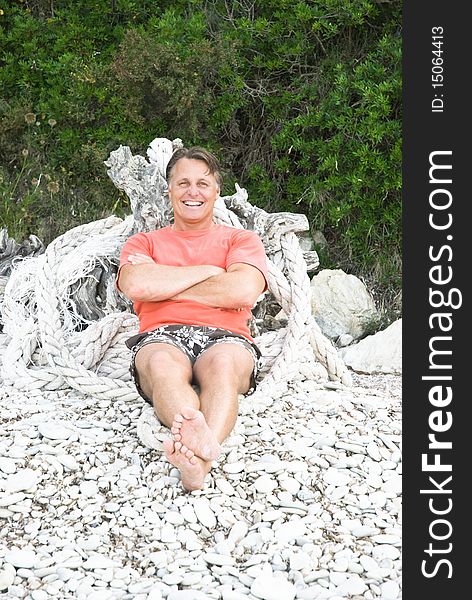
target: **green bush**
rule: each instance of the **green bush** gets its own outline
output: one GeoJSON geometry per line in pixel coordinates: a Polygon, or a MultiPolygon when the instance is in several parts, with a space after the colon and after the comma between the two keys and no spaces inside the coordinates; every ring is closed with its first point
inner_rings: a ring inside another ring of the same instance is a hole
{"type": "Polygon", "coordinates": [[[103,161],[121,144],[129,146],[134,153],[144,154],[148,143],[155,137],[181,138],[186,145],[203,144],[220,156],[226,175],[224,192],[232,193],[235,180],[248,189],[250,200],[269,211],[302,212],[308,216],[312,232],[322,231],[329,243],[327,251],[320,250],[323,268],[336,266],[370,280],[383,290],[399,291],[401,275],[401,3],[370,0],[265,0],[261,2],[130,0],[55,0],[10,2],[0,16],[1,67],[0,72],[0,215],[14,238],[34,233],[46,242],[73,226],[112,213],[122,216],[129,211],[127,198],[110,183],[103,161]]]}

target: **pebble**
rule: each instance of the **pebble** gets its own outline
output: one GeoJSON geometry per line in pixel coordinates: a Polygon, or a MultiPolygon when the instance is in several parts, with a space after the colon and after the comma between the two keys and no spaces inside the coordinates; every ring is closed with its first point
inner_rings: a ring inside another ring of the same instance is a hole
{"type": "Polygon", "coordinates": [[[335,486],[345,486],[350,482],[350,478],[349,474],[342,472],[335,468],[329,467],[323,475],[323,479],[327,484],[335,486]]]}
{"type": "Polygon", "coordinates": [[[11,458],[5,457],[0,457],[0,471],[7,474],[12,474],[16,472],[16,461],[11,458]]]}
{"type": "Polygon", "coordinates": [[[306,526],[302,521],[298,520],[296,521],[289,521],[283,524],[275,531],[275,535],[276,539],[279,543],[287,543],[296,539],[304,536],[306,531],[306,526]]]}
{"type": "Polygon", "coordinates": [[[292,583],[282,578],[269,575],[261,575],[255,579],[251,586],[251,593],[258,598],[262,600],[294,600],[296,593],[296,588],[292,583]]]}
{"type": "Polygon", "coordinates": [[[6,491],[11,493],[28,490],[35,487],[40,479],[40,475],[32,469],[26,468],[18,471],[13,474],[8,475],[4,483],[4,488],[6,491]]]}
{"type": "Polygon", "coordinates": [[[323,381],[289,381],[289,393],[283,391],[271,402],[242,397],[236,430],[208,477],[205,490],[189,493],[182,490],[177,469],[169,466],[160,448],[167,431],[159,428],[157,450],[144,447],[136,433],[136,424],[143,410],[142,399],[104,401],[62,391],[40,392],[26,405],[23,394],[0,388],[0,409],[7,417],[0,432],[0,515],[4,536],[0,536],[0,595],[6,591],[9,598],[76,598],[80,600],[289,600],[338,600],[350,598],[397,600],[401,597],[401,387],[399,378],[354,375],[353,388],[343,386],[325,390],[323,381]],[[387,378],[391,392],[382,387],[387,378]]]}
{"type": "Polygon", "coordinates": [[[382,600],[396,600],[399,596],[400,592],[400,588],[399,584],[395,581],[385,581],[380,585],[381,590],[381,594],[382,600]]]}
{"type": "Polygon", "coordinates": [[[33,567],[36,563],[38,559],[37,554],[33,550],[23,549],[15,549],[6,553],[4,560],[8,563],[17,568],[24,568],[29,569],[33,567]]]}
{"type": "Polygon", "coordinates": [[[38,430],[41,435],[45,438],[52,440],[66,440],[70,438],[74,432],[68,427],[63,423],[59,421],[55,422],[51,421],[46,421],[38,424],[38,430]]]}
{"type": "Polygon", "coordinates": [[[203,558],[208,564],[221,566],[234,565],[236,560],[232,557],[221,554],[207,552],[203,554],[203,558]]]}
{"type": "Polygon", "coordinates": [[[224,464],[222,468],[224,472],[231,474],[235,474],[240,473],[245,470],[245,463],[241,462],[235,462],[233,463],[228,463],[224,464]]]}
{"type": "Polygon", "coordinates": [[[211,529],[216,526],[216,518],[208,500],[203,497],[199,497],[195,499],[193,507],[198,521],[207,528],[211,529]]]}
{"type": "Polygon", "coordinates": [[[266,494],[272,492],[277,486],[277,484],[273,478],[268,475],[262,475],[254,481],[253,486],[256,491],[260,493],[266,494]]]}
{"type": "Polygon", "coordinates": [[[6,568],[10,565],[7,564],[4,568],[0,569],[0,592],[7,590],[14,583],[15,577],[15,570],[6,568]]]}

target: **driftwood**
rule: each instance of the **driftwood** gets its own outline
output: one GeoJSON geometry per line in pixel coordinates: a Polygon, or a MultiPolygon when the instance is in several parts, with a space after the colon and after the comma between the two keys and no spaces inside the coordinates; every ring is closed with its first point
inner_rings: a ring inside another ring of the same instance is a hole
{"type": "MultiPolygon", "coordinates": [[[[165,168],[172,152],[183,145],[180,139],[172,141],[159,137],[151,143],[147,152],[149,160],[139,155],[133,156],[128,146],[122,146],[111,154],[105,164],[109,167],[108,174],[117,188],[124,191],[130,199],[133,217],[132,233],[155,230],[172,222],[173,215],[167,196],[167,184],[165,180],[165,168]]],[[[114,295],[115,309],[119,311],[132,310],[132,304],[120,294],[114,293],[114,285],[119,263],[117,255],[103,258],[95,264],[90,272],[70,286],[69,293],[77,312],[84,320],[77,322],[77,328],[85,327],[89,323],[103,318],[107,313],[110,294],[114,295]]],[[[288,232],[299,234],[310,229],[305,215],[289,213],[268,213],[250,204],[240,190],[233,195],[219,199],[236,217],[244,228],[253,230],[260,235],[269,254],[280,252],[280,238],[288,232]]],[[[19,244],[2,229],[0,233],[0,302],[10,273],[12,264],[16,258],[39,255],[44,252],[44,245],[34,234],[19,244]]],[[[255,334],[261,330],[274,328],[273,316],[280,310],[280,306],[269,293],[253,310],[255,319],[251,330],[255,334]]],[[[307,273],[315,271],[319,265],[319,259],[315,250],[302,251],[307,273]]]]}
{"type": "MultiPolygon", "coordinates": [[[[129,302],[116,288],[115,281],[120,251],[127,238],[138,231],[148,231],[171,223],[172,211],[168,200],[164,166],[181,140],[156,139],[149,146],[147,159],[132,155],[129,148],[122,146],[112,153],[106,163],[108,174],[116,186],[124,191],[130,199],[132,214],[123,220],[113,216],[76,227],[53,240],[41,254],[14,264],[6,284],[2,305],[6,349],[3,353],[0,374],[5,384],[26,392],[72,388],[99,399],[134,400],[138,396],[129,374],[129,352],[123,342],[137,331],[139,324],[129,302]]],[[[263,358],[258,377],[258,387],[251,401],[261,407],[282,396],[292,377],[300,375],[300,361],[315,359],[328,377],[349,385],[351,380],[347,368],[331,343],[322,333],[312,315],[310,301],[311,291],[307,264],[297,236],[309,229],[305,215],[286,213],[270,214],[248,202],[246,190],[237,186],[234,195],[219,198],[215,205],[214,216],[216,222],[239,228],[253,229],[262,238],[268,257],[268,290],[256,304],[253,334],[263,358]],[[266,313],[281,308],[287,316],[287,326],[261,331],[266,313]]],[[[317,264],[317,256],[311,253],[312,264],[317,264]]]]}
{"type": "Polygon", "coordinates": [[[44,244],[35,235],[31,235],[18,244],[13,238],[9,237],[6,227],[0,230],[0,332],[3,328],[1,306],[1,300],[15,260],[31,256],[36,256],[44,252],[44,244]]]}

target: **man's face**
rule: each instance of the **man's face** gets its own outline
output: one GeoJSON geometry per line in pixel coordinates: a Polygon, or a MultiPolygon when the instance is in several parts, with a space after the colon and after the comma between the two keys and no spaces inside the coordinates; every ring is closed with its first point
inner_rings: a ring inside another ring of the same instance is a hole
{"type": "Polygon", "coordinates": [[[197,229],[205,229],[210,227],[212,222],[214,205],[219,193],[219,188],[216,178],[209,172],[207,164],[201,160],[181,158],[174,166],[168,187],[170,199],[172,203],[174,215],[174,226],[176,230],[197,229]]]}

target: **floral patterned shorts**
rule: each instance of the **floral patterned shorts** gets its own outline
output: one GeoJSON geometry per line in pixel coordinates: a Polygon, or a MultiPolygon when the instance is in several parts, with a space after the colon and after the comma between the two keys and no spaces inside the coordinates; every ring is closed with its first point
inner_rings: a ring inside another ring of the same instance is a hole
{"type": "Polygon", "coordinates": [[[172,345],[178,348],[188,357],[192,365],[207,350],[216,344],[227,343],[237,344],[246,348],[253,358],[254,364],[250,387],[247,394],[253,393],[256,386],[256,378],[260,365],[261,353],[258,347],[243,336],[224,329],[211,327],[176,324],[163,326],[151,331],[134,335],[125,342],[128,348],[132,349],[132,355],[130,367],[130,371],[138,392],[146,401],[152,404],[151,400],[144,394],[139,384],[139,379],[135,364],[135,359],[139,350],[148,344],[157,343],[164,343],[172,345]]]}

